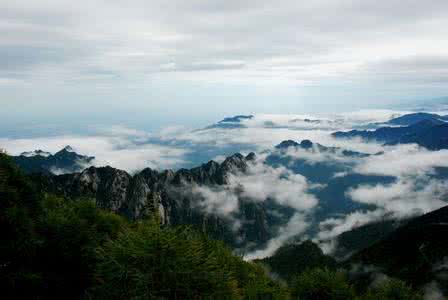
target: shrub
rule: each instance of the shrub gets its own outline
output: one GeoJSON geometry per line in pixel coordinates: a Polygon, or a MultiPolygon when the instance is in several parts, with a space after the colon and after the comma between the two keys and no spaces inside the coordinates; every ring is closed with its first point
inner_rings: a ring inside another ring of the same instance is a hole
{"type": "Polygon", "coordinates": [[[363,300],[418,300],[423,298],[419,294],[413,291],[411,287],[404,282],[398,279],[389,279],[374,288],[373,288],[366,293],[367,294],[360,298],[363,300]]]}
{"type": "Polygon", "coordinates": [[[323,300],[354,299],[354,291],[352,287],[348,282],[344,273],[337,271],[332,271],[328,269],[315,268],[307,270],[297,276],[292,280],[291,285],[292,293],[295,298],[307,300],[323,300]]]}

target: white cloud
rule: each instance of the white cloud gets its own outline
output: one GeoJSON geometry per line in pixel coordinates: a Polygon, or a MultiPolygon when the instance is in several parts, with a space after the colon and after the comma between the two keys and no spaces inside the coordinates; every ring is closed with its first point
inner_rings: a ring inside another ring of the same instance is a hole
{"type": "Polygon", "coordinates": [[[54,153],[60,150],[67,145],[71,145],[77,153],[96,157],[92,163],[97,166],[103,166],[108,165],[131,172],[137,171],[147,167],[158,169],[172,168],[185,163],[185,156],[189,150],[179,148],[147,143],[143,144],[139,142],[142,137],[147,138],[141,132],[123,128],[124,127],[111,128],[107,135],[78,136],[72,135],[48,137],[25,138],[19,139],[0,138],[0,144],[9,154],[16,155],[31,149],[40,149],[54,153]]]}
{"type": "Polygon", "coordinates": [[[363,174],[385,175],[396,176],[426,174],[431,172],[436,167],[448,167],[448,150],[432,151],[421,148],[414,144],[409,145],[400,145],[386,148],[384,154],[375,156],[371,156],[365,159],[356,167],[354,171],[363,174]]]}
{"type": "Polygon", "coordinates": [[[392,111],[382,111],[376,117],[376,110],[370,117],[366,110],[359,114],[353,113],[348,113],[333,115],[321,115],[255,114],[253,118],[244,120],[240,123],[246,128],[222,129],[224,128],[213,128],[198,130],[186,130],[178,127],[162,130],[160,134],[156,135],[160,140],[173,144],[178,143],[187,142],[194,145],[209,145],[219,147],[230,145],[247,145],[259,151],[269,149],[285,140],[292,140],[299,141],[308,139],[326,146],[333,146],[366,153],[376,153],[383,150],[382,145],[377,143],[367,143],[359,139],[344,140],[340,139],[334,139],[330,134],[335,131],[349,129],[355,126],[364,125],[374,122],[381,122],[389,119],[397,113],[392,111]],[[306,119],[311,120],[311,122],[303,121],[306,119]],[[313,120],[320,123],[313,122],[313,120]]]}
{"type": "Polygon", "coordinates": [[[207,212],[215,212],[224,216],[238,211],[237,199],[242,198],[248,201],[259,202],[263,202],[269,199],[275,200],[278,204],[292,208],[296,211],[302,212],[309,210],[317,205],[317,199],[308,192],[309,188],[314,187],[307,182],[306,178],[298,174],[295,174],[283,167],[273,168],[264,164],[261,159],[255,163],[249,163],[249,169],[244,173],[239,172],[227,174],[227,184],[212,187],[196,186],[192,187],[193,192],[201,196],[204,200],[201,205],[207,212]]]}
{"type": "Polygon", "coordinates": [[[378,209],[373,211],[356,211],[348,214],[342,217],[336,218],[329,218],[319,223],[319,232],[315,238],[325,252],[326,253],[331,253],[335,246],[336,246],[334,238],[344,232],[349,231],[355,228],[379,219],[385,215],[383,211],[378,209]]]}
{"type": "Polygon", "coordinates": [[[192,193],[196,195],[200,195],[199,200],[203,200],[199,204],[200,208],[209,214],[213,214],[226,217],[238,211],[239,207],[238,203],[238,197],[232,189],[226,188],[213,187],[203,186],[198,186],[196,185],[192,187],[192,193]]]}
{"type": "Polygon", "coordinates": [[[262,249],[256,250],[244,256],[244,259],[249,260],[265,258],[274,254],[276,250],[286,243],[292,238],[300,235],[304,233],[306,229],[310,226],[310,223],[306,221],[306,214],[296,213],[291,218],[286,225],[279,229],[279,231],[276,237],[268,241],[267,246],[262,249]]]}
{"type": "Polygon", "coordinates": [[[282,167],[274,168],[267,166],[261,162],[251,165],[246,174],[231,174],[228,179],[229,185],[241,191],[241,196],[246,197],[254,201],[264,201],[271,198],[280,204],[286,206],[293,208],[297,211],[305,211],[313,207],[318,203],[316,198],[308,194],[308,190],[311,186],[307,182],[306,178],[301,175],[293,173],[282,167]]]}
{"type": "Polygon", "coordinates": [[[200,203],[200,208],[209,213],[215,213],[234,222],[234,228],[237,229],[241,225],[239,221],[235,216],[239,209],[239,200],[261,202],[271,199],[284,207],[289,207],[293,209],[295,213],[284,226],[280,227],[275,237],[268,241],[266,247],[248,254],[244,259],[252,259],[264,257],[270,255],[292,237],[302,234],[310,225],[306,218],[318,204],[318,200],[308,192],[311,186],[303,176],[293,173],[282,167],[276,168],[269,167],[263,163],[263,158],[254,163],[250,163],[247,172],[229,174],[227,184],[222,186],[205,187],[203,186],[193,186],[192,191],[202,199],[200,203]]]}
{"type": "Polygon", "coordinates": [[[444,180],[438,180],[426,178],[401,178],[396,182],[386,185],[362,185],[347,192],[348,196],[354,201],[366,204],[371,204],[382,209],[385,214],[389,214],[397,218],[426,213],[444,206],[448,204],[445,199],[448,194],[447,186],[448,182],[444,180]]]}

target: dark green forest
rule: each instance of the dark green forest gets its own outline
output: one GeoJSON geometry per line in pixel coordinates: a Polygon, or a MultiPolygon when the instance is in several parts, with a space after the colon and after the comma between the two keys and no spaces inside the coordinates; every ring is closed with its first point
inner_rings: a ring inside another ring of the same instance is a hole
{"type": "Polygon", "coordinates": [[[325,257],[311,244],[304,244],[302,252],[292,251],[294,247],[280,249],[278,257],[263,261],[249,262],[234,254],[231,249],[222,242],[208,238],[205,234],[187,226],[161,226],[156,214],[143,220],[131,221],[120,215],[97,208],[91,199],[70,200],[41,192],[33,185],[33,181],[21,172],[7,155],[0,153],[0,227],[2,239],[0,247],[0,282],[4,299],[230,299],[419,299],[420,295],[412,290],[406,283],[397,279],[388,279],[375,286],[369,285],[359,288],[333,260],[325,257]],[[284,277],[272,276],[275,270],[286,273],[284,277]]]}

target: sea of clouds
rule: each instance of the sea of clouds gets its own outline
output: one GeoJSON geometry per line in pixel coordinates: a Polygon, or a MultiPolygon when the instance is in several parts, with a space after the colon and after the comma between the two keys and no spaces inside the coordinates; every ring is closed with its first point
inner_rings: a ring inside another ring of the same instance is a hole
{"type": "MultiPolygon", "coordinates": [[[[0,147],[13,155],[18,155],[22,152],[37,149],[54,153],[69,144],[77,153],[94,156],[93,165],[100,166],[109,165],[133,173],[146,167],[157,169],[193,167],[212,159],[220,162],[227,156],[237,152],[247,153],[255,150],[258,159],[251,163],[248,172],[231,174],[227,185],[218,187],[196,186],[193,191],[202,198],[199,209],[231,219],[238,209],[238,199],[242,197],[258,202],[272,199],[282,206],[290,208],[293,214],[278,230],[276,235],[264,248],[248,254],[247,258],[257,258],[269,255],[290,239],[301,235],[305,238],[311,238],[318,242],[327,253],[334,249],[336,236],[355,227],[384,218],[403,218],[428,212],[446,205],[448,179],[437,175],[438,168],[448,168],[448,150],[429,151],[416,145],[385,146],[378,143],[367,143],[359,139],[337,140],[330,135],[335,131],[362,128],[374,128],[394,117],[409,113],[405,111],[385,110],[366,110],[342,114],[326,115],[286,115],[256,114],[252,118],[242,119],[237,127],[228,129],[218,126],[212,126],[196,129],[169,127],[156,132],[147,132],[121,126],[91,126],[86,135],[41,136],[29,138],[0,138],[0,147]],[[312,216],[323,204],[314,191],[325,188],[326,183],[317,183],[296,172],[290,165],[274,166],[266,164],[266,158],[275,151],[274,146],[285,140],[301,141],[305,139],[330,147],[339,147],[341,151],[329,152],[291,148],[281,153],[291,163],[300,160],[311,166],[315,164],[331,164],[347,166],[343,172],[333,173],[334,178],[359,174],[367,176],[387,176],[393,178],[392,182],[371,184],[367,183],[352,186],[345,191],[345,198],[361,205],[367,205],[371,209],[355,209],[342,215],[335,214],[316,221],[312,216]],[[364,157],[347,157],[342,154],[342,148],[371,155],[364,157]],[[318,229],[312,236],[309,230],[313,226],[318,229]]],[[[238,228],[238,220],[234,218],[235,228],[238,228]]]]}

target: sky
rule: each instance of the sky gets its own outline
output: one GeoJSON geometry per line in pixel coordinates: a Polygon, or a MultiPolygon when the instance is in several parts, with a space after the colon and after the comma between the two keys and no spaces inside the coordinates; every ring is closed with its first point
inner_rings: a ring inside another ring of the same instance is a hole
{"type": "Polygon", "coordinates": [[[203,126],[228,115],[247,113],[293,113],[345,111],[410,103],[416,100],[448,96],[448,4],[447,0],[366,0],[362,1],[334,0],[298,1],[233,0],[223,1],[203,0],[183,1],[133,0],[127,1],[1,0],[0,9],[0,136],[11,136],[80,133],[93,125],[119,125],[149,131],[171,125],[203,126]]]}

